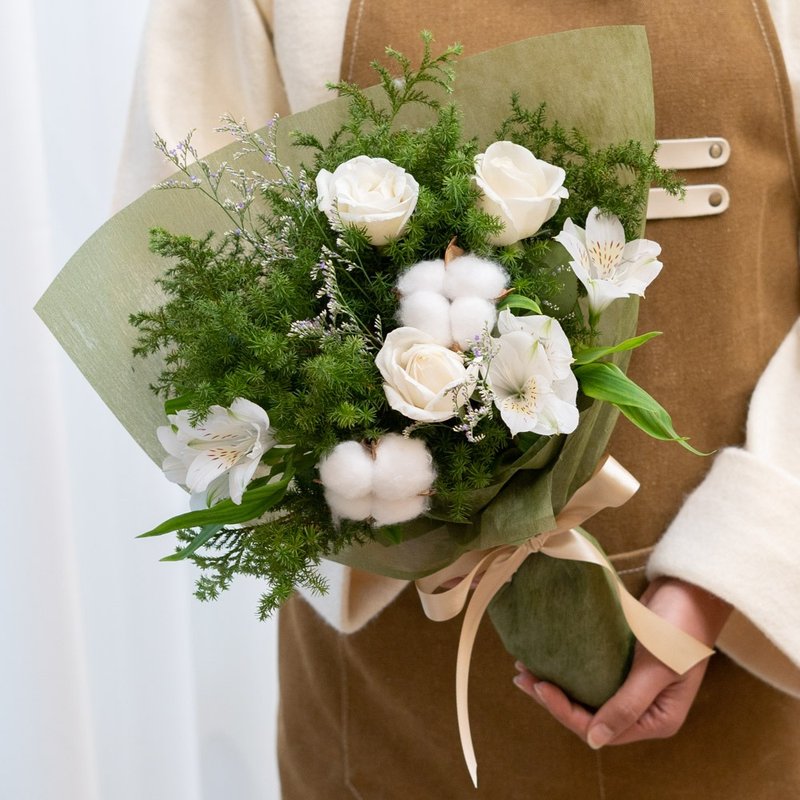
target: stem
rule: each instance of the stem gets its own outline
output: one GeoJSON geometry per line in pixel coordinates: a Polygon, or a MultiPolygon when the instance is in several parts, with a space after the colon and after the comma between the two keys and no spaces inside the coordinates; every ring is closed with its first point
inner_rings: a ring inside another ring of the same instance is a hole
{"type": "Polygon", "coordinates": [[[601,316],[600,312],[596,312],[590,308],[588,314],[588,322],[590,330],[590,335],[592,343],[594,344],[599,335],[598,326],[597,328],[601,316]]]}

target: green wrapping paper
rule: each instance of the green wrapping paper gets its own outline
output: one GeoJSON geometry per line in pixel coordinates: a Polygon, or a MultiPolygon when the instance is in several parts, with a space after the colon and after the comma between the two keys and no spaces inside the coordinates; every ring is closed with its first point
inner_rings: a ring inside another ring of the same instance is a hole
{"type": "Polygon", "coordinates": [[[591,708],[597,708],[613,695],[626,676],[632,660],[634,637],[622,613],[619,601],[606,572],[595,565],[531,555],[516,573],[512,581],[497,594],[487,611],[506,648],[514,657],[527,665],[538,678],[555,683],[575,699],[591,708]]]}
{"type": "MultiPolygon", "coordinates": [[[[148,390],[162,367],[156,358],[134,361],[131,352],[138,334],[128,323],[129,313],[164,302],[154,281],[164,270],[164,261],[148,249],[149,231],[154,226],[193,236],[229,229],[230,223],[220,208],[197,191],[150,191],[108,221],[70,260],[35,309],[107,405],[144,450],[160,465],[163,455],[155,429],[165,421],[162,402],[148,390]]],[[[654,141],[654,123],[650,56],[643,27],[612,27],[572,31],[531,39],[460,60],[454,98],[464,112],[464,132],[485,145],[495,140],[494,131],[508,112],[511,92],[518,90],[522,106],[535,107],[546,101],[549,118],[584,132],[595,148],[635,138],[648,148],[654,141]]],[[[394,577],[413,579],[432,573],[468,550],[524,541],[553,527],[555,516],[576,489],[588,479],[606,448],[617,414],[607,404],[591,403],[582,410],[579,428],[570,436],[552,438],[500,472],[494,485],[483,492],[470,524],[456,524],[431,514],[403,526],[403,543],[390,546],[377,541],[331,554],[336,561],[394,577]]],[[[566,687],[576,698],[597,706],[623,679],[630,655],[630,635],[601,571],[592,565],[556,562],[546,557],[532,557],[494,601],[490,614],[507,647],[535,672],[566,687]],[[568,629],[567,623],[576,620],[582,624],[568,629]]],[[[289,131],[299,128],[324,140],[346,117],[348,104],[342,98],[278,121],[278,153],[282,162],[296,170],[304,153],[289,146],[289,131]]],[[[634,300],[616,302],[603,316],[599,344],[613,344],[635,334],[638,305],[634,300]]],[[[402,123],[410,127],[426,124],[426,111],[417,107],[403,110],[402,123]]],[[[239,145],[234,143],[208,157],[209,164],[231,161],[239,145]]],[[[264,170],[258,154],[236,161],[237,168],[264,170]]],[[[614,360],[624,368],[624,355],[614,360]]]]}

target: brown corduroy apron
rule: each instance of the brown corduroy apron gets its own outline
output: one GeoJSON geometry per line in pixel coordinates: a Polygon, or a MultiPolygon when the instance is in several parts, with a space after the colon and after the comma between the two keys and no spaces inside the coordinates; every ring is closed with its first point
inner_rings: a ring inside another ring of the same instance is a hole
{"type": "MultiPolygon", "coordinates": [[[[798,163],[789,90],[777,41],[764,0],[717,0],[705,4],[683,0],[509,0],[444,2],[353,0],[342,64],[342,77],[367,85],[375,82],[367,64],[388,44],[412,56],[420,53],[419,30],[432,29],[440,44],[461,41],[468,55],[529,36],[579,27],[615,24],[645,24],[652,49],[658,138],[724,136],[731,142],[731,159],[723,168],[686,173],[690,183],[722,183],[731,193],[731,206],[723,215],[649,223],[646,235],[662,244],[665,269],[641,306],[640,329],[667,332],[633,357],[631,374],[671,411],[677,428],[705,451],[742,443],[748,398],[759,375],[800,312],[798,261],[798,163]]],[[[284,800],[354,798],[516,798],[626,800],[718,799],[783,800],[800,797],[800,703],[767,687],[717,654],[685,726],[673,739],[592,751],[512,686],[513,664],[488,622],[479,633],[471,672],[471,717],[479,761],[480,789],[472,790],[459,747],[453,699],[453,673],[459,622],[433,623],[425,619],[413,591],[408,590],[360,633],[344,637],[325,624],[302,600],[293,599],[281,613],[279,754],[284,800]]],[[[642,490],[624,508],[594,517],[590,524],[633,592],[642,591],[645,559],[688,493],[711,465],[676,446],[651,440],[622,420],[609,448],[642,482],[642,490]]]]}

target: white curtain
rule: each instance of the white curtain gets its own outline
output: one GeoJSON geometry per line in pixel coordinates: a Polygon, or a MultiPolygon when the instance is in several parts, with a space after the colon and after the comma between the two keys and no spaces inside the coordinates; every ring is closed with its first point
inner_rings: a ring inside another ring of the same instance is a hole
{"type": "Polygon", "coordinates": [[[160,540],[137,541],[134,535],[184,508],[185,498],[136,447],[65,356],[31,308],[69,255],[108,216],[146,0],[110,4],[99,0],[17,0],[4,6],[0,38],[0,144],[3,168],[0,196],[0,303],[2,457],[0,463],[3,542],[0,575],[3,656],[0,660],[0,782],[3,796],[19,800],[247,800],[279,797],[274,754],[276,699],[275,625],[255,619],[259,584],[242,581],[215,604],[201,604],[192,597],[193,566],[157,563],[172,545],[160,540]]]}

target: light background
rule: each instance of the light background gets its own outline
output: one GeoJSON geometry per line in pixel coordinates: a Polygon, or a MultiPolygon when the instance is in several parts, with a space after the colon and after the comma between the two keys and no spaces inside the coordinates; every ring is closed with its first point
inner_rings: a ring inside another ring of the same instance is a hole
{"type": "Polygon", "coordinates": [[[216,604],[201,604],[192,597],[192,567],[157,563],[171,545],[161,540],[135,541],[136,534],[184,508],[185,498],[133,444],[30,309],[63,263],[108,216],[147,0],[110,3],[94,0],[19,0],[4,7],[0,38],[0,146],[4,155],[0,196],[0,335],[2,343],[0,482],[4,524],[0,579],[3,656],[0,660],[0,784],[3,796],[17,800],[197,800],[277,798],[278,790],[274,753],[276,701],[276,628],[254,618],[259,585],[242,580],[216,604]]]}
{"type": "MultiPolygon", "coordinates": [[[[184,507],[185,498],[131,442],[30,309],[63,263],[108,215],[147,0],[108,3],[100,0],[15,0],[4,5],[0,36],[0,144],[3,153],[0,201],[0,494],[3,546],[0,556],[0,796],[21,800],[246,800],[278,797],[274,750],[276,701],[275,626],[254,619],[259,585],[241,580],[217,604],[200,604],[192,598],[192,568],[157,563],[170,545],[158,540],[136,541],[133,536],[184,507]]],[[[789,70],[800,102],[800,4],[795,0],[770,0],[781,19],[789,70]]]]}

